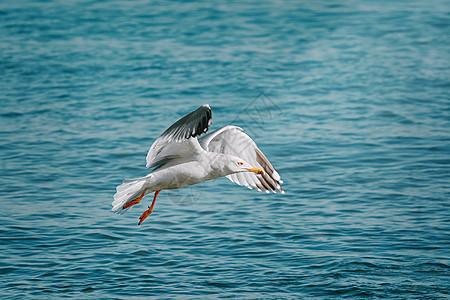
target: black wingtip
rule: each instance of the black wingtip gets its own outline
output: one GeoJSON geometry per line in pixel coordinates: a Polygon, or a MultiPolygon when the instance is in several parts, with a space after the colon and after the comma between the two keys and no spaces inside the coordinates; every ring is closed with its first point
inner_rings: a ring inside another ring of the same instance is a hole
{"type": "Polygon", "coordinates": [[[209,127],[212,123],[212,113],[211,109],[208,104],[204,104],[194,111],[188,114],[176,122],[164,132],[161,136],[170,136],[172,140],[176,141],[180,141],[188,139],[192,137],[196,137],[202,134],[207,132],[209,127]]]}

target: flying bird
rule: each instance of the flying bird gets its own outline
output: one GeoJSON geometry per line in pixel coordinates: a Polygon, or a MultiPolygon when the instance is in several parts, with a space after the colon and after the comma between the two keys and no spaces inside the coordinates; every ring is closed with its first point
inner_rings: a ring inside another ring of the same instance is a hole
{"type": "Polygon", "coordinates": [[[201,135],[207,132],[212,123],[212,113],[209,105],[205,104],[182,118],[169,127],[151,146],[146,158],[146,168],[154,168],[147,176],[125,181],[117,187],[112,204],[112,212],[122,213],[140,202],[144,196],[154,192],[153,201],[146,211],[140,216],[139,225],[152,213],[158,194],[163,190],[178,189],[225,176],[233,182],[248,188],[269,193],[278,191],[284,194],[281,177],[264,154],[250,137],[240,127],[229,125],[198,138],[201,135]]]}

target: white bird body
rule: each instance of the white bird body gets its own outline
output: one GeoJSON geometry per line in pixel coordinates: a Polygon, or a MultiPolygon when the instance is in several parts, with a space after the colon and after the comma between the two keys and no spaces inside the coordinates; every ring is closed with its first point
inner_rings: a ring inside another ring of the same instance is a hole
{"type": "Polygon", "coordinates": [[[207,135],[197,141],[197,136],[205,132],[211,124],[211,110],[207,104],[198,109],[179,120],[166,130],[152,145],[147,155],[147,168],[155,167],[147,176],[132,180],[128,180],[118,186],[112,204],[114,212],[122,213],[132,206],[138,203],[147,194],[155,192],[152,204],[146,212],[141,216],[139,224],[151,213],[158,193],[162,190],[178,189],[225,176],[235,183],[267,192],[277,190],[284,193],[281,187],[282,180],[271,164],[251,138],[246,135],[241,128],[234,126],[226,126],[207,135]]]}
{"type": "Polygon", "coordinates": [[[185,162],[164,168],[158,169],[150,173],[145,185],[149,189],[157,190],[176,189],[193,185],[206,181],[226,176],[233,172],[227,169],[226,169],[220,159],[218,159],[220,155],[213,153],[206,153],[202,156],[198,155],[194,156],[191,161],[185,162]]]}

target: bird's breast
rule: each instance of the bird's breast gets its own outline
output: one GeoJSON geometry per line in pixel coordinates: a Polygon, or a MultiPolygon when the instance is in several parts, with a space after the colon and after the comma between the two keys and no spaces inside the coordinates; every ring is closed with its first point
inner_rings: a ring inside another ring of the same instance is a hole
{"type": "Polygon", "coordinates": [[[193,161],[195,162],[191,162],[173,166],[162,170],[158,170],[153,173],[155,179],[154,184],[159,189],[176,189],[181,188],[199,183],[214,178],[210,178],[210,170],[204,166],[200,163],[193,161]]]}

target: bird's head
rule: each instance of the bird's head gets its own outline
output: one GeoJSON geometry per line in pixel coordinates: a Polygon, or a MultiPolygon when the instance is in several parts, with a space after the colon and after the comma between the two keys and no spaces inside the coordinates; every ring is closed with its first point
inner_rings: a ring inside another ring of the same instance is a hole
{"type": "Polygon", "coordinates": [[[240,158],[233,156],[229,156],[228,159],[227,163],[227,167],[231,173],[248,172],[253,172],[255,173],[264,175],[264,171],[261,169],[253,166],[248,163],[244,160],[240,158]]]}

